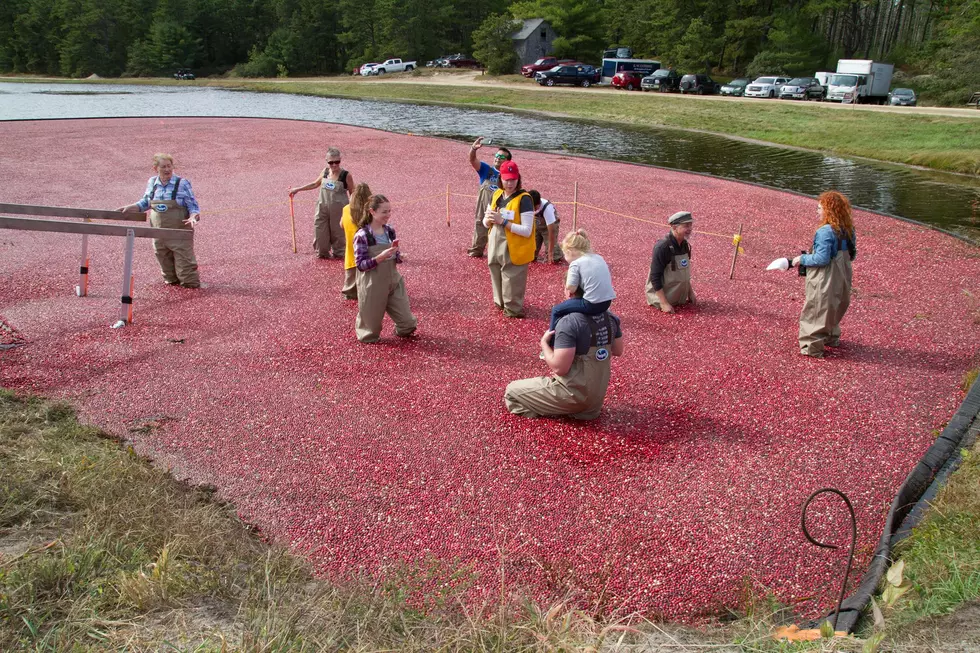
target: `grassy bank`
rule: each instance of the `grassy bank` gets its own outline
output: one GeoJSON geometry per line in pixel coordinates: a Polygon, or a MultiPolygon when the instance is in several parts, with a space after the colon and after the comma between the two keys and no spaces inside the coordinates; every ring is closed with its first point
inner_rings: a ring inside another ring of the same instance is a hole
{"type": "MultiPolygon", "coordinates": [[[[394,79],[358,79],[339,77],[310,80],[203,80],[179,83],[320,96],[356,98],[542,112],[556,115],[634,125],[692,129],[779,144],[969,174],[980,174],[980,120],[947,116],[840,109],[809,103],[781,101],[707,101],[670,94],[556,90],[528,91],[524,78],[513,79],[510,87],[482,87],[445,84],[403,84],[394,79]]],[[[111,80],[115,83],[177,84],[172,80],[111,80]]],[[[102,84],[110,80],[94,80],[102,84]]]]}
{"type": "MultiPolygon", "coordinates": [[[[935,509],[901,549],[912,588],[887,611],[884,626],[870,626],[865,638],[794,644],[774,642],[769,635],[776,625],[793,617],[769,599],[746,596],[742,602],[743,616],[731,624],[700,630],[653,624],[633,614],[613,623],[602,622],[564,602],[544,607],[511,595],[475,611],[449,595],[423,613],[407,600],[419,570],[406,569],[384,585],[354,582],[339,585],[313,578],[306,563],[263,541],[207,490],[183,485],[98,431],[78,423],[68,406],[0,391],[0,650],[63,651],[143,650],[244,651],[393,650],[542,651],[565,650],[722,651],[892,651],[938,644],[934,615],[944,615],[977,598],[980,587],[980,554],[975,525],[980,519],[980,451],[976,449],[937,500],[935,509]]],[[[950,633],[955,641],[980,631],[974,623],[950,633]]]]}

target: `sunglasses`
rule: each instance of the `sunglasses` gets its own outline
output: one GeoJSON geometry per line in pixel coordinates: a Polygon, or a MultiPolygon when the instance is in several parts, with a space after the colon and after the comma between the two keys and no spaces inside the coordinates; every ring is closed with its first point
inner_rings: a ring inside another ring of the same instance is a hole
{"type": "Polygon", "coordinates": [[[338,165],[342,162],[339,160],[333,160],[331,161],[327,161],[327,164],[330,165],[338,165]]]}
{"type": "Polygon", "coordinates": [[[507,155],[503,154],[497,154],[493,156],[496,159],[507,159],[507,155]]]}

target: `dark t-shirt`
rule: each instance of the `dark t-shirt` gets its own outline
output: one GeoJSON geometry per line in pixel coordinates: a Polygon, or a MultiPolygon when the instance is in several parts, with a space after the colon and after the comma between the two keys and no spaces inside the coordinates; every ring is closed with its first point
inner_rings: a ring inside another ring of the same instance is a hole
{"type": "Polygon", "coordinates": [[[569,349],[574,347],[577,355],[583,355],[587,353],[591,345],[592,332],[588,321],[592,320],[599,327],[597,331],[597,346],[605,346],[611,344],[612,340],[622,337],[620,319],[612,313],[607,312],[602,314],[591,316],[580,313],[572,313],[560,319],[556,326],[554,341],[554,349],[569,349]],[[614,336],[610,339],[605,319],[607,313],[613,323],[614,336]]]}
{"type": "Polygon", "coordinates": [[[663,289],[663,278],[664,270],[671,264],[674,254],[684,253],[691,257],[690,243],[686,240],[683,244],[679,244],[671,232],[667,236],[656,243],[653,250],[650,272],[648,280],[653,284],[654,292],[663,289]],[[670,251],[673,246],[674,252],[670,251]]]}
{"type": "Polygon", "coordinates": [[[504,208],[515,195],[522,193],[525,193],[521,198],[519,206],[519,213],[524,213],[533,212],[534,208],[533,201],[528,193],[523,190],[519,190],[514,193],[514,195],[508,196],[502,193],[498,199],[496,205],[497,209],[504,208]]]}

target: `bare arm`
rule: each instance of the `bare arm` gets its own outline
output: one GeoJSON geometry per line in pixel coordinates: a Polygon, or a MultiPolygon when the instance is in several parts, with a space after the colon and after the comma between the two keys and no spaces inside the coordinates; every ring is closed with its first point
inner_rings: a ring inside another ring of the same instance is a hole
{"type": "Polygon", "coordinates": [[[611,348],[611,352],[613,356],[621,356],[624,351],[624,341],[622,336],[614,339],[611,348]]]}
{"type": "Polygon", "coordinates": [[[547,253],[547,259],[550,263],[554,261],[554,250],[556,243],[556,230],[554,224],[548,224],[547,227],[548,244],[547,253]]]}
{"type": "Polygon", "coordinates": [[[289,195],[292,196],[299,192],[314,189],[319,187],[322,183],[323,179],[322,173],[317,179],[317,180],[306,185],[299,187],[291,188],[289,191],[289,195]]]}
{"type": "MultiPolygon", "coordinates": [[[[352,177],[352,175],[348,172],[345,183],[345,188],[349,197],[353,191],[355,187],[352,177]]],[[[322,182],[322,176],[321,178],[321,184],[322,182]]]]}
{"type": "Polygon", "coordinates": [[[475,171],[479,172],[480,168],[480,162],[477,157],[477,150],[482,146],[483,136],[477,138],[471,146],[469,153],[469,162],[475,171]]]}

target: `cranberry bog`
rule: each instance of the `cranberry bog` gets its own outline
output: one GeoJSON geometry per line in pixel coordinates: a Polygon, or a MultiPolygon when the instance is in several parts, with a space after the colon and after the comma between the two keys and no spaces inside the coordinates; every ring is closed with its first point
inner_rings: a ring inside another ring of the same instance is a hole
{"type": "Polygon", "coordinates": [[[504,592],[546,601],[567,598],[599,612],[633,611],[685,621],[739,606],[746,591],[771,592],[806,616],[833,608],[847,551],[844,511],[831,500],[811,507],[811,534],[845,546],[833,552],[808,545],[799,526],[801,505],[812,491],[830,485],[848,494],[858,514],[856,577],[867,565],[895,491],[960,403],[962,375],[977,364],[980,344],[980,251],[964,242],[915,224],[856,210],[858,245],[852,305],[842,324],[842,344],[821,361],[800,356],[795,343],[804,282],[794,273],[764,271],[770,260],[808,248],[817,222],[815,200],[760,187],[648,167],[517,150],[524,185],[558,203],[562,234],[571,228],[574,182],[581,202],[577,216],[612,269],[627,352],[615,361],[603,415],[593,423],[516,418],[505,411],[501,394],[510,380],[546,373],[536,354],[551,305],[561,299],[565,266],[531,264],[525,320],[506,320],[493,307],[485,260],[468,258],[477,182],[463,143],[326,124],[277,120],[184,118],[9,122],[0,124],[5,150],[0,163],[3,202],[97,208],[116,208],[141,196],[155,151],[173,153],[178,175],[190,179],[203,210],[195,245],[205,288],[197,291],[164,286],[148,241],[137,240],[134,324],[110,330],[118,312],[124,238],[92,237],[89,297],[75,297],[80,237],[10,230],[0,233],[0,342],[0,385],[70,401],[90,423],[133,441],[135,448],[190,482],[211,484],[263,533],[307,557],[324,577],[397,580],[420,605],[455,592],[474,606],[494,604],[504,592]],[[315,191],[296,195],[297,254],[293,254],[286,189],[317,178],[328,146],[339,147],[351,176],[389,197],[406,261],[401,268],[420,328],[415,338],[397,339],[388,320],[380,344],[362,346],[353,335],[356,304],[341,298],[342,262],[315,259],[311,247],[315,191]],[[667,316],[647,306],[643,294],[653,243],[666,232],[666,216],[687,209],[695,216],[693,274],[700,305],[667,316]],[[744,250],[731,281],[732,236],[741,223],[744,250]]]}

